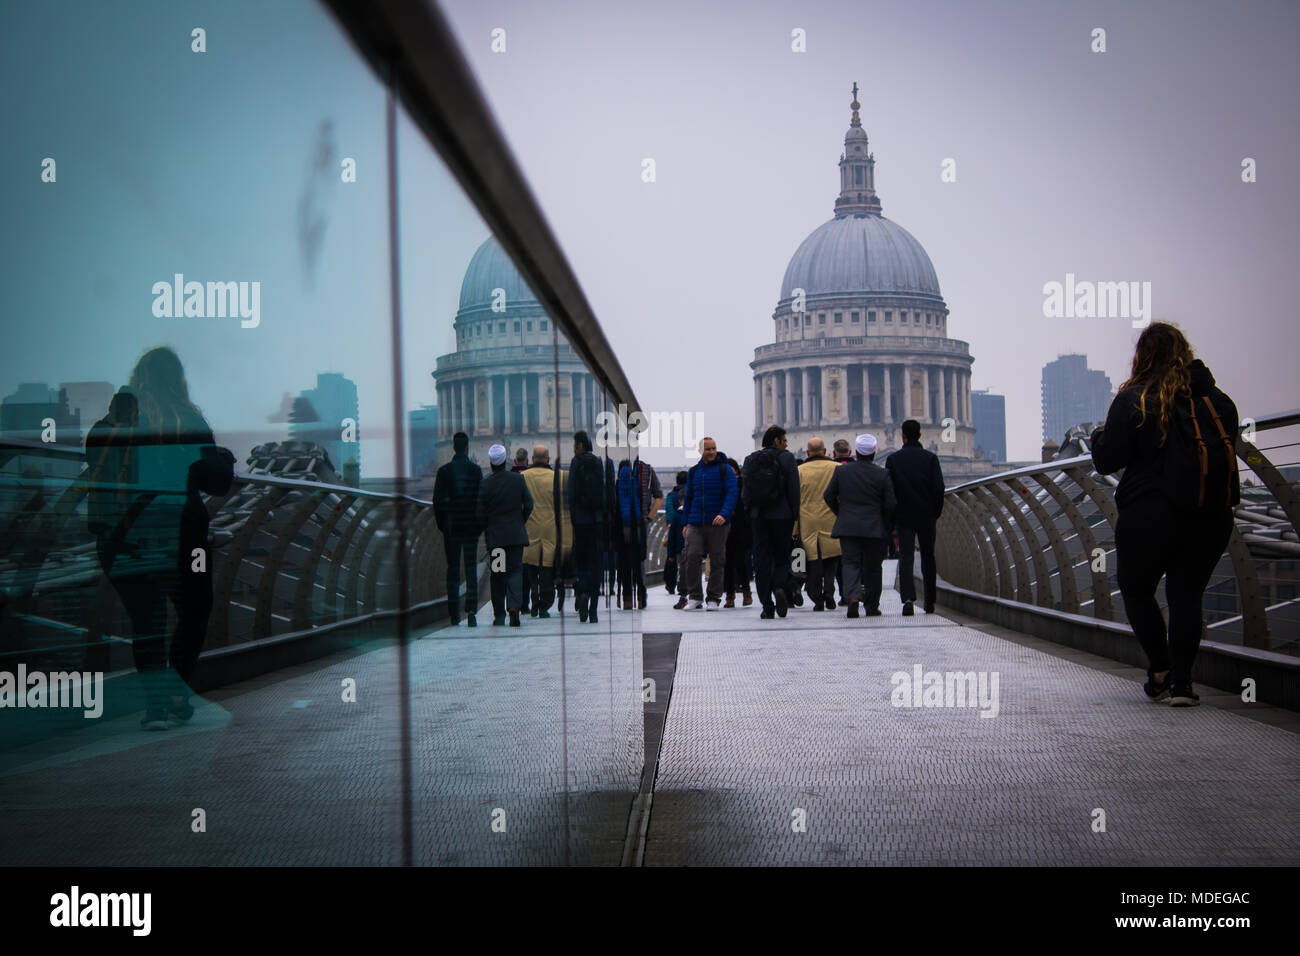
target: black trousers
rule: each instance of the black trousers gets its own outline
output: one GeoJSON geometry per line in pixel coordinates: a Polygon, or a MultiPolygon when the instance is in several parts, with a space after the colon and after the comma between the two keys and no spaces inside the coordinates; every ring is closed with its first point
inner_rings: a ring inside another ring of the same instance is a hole
{"type": "Polygon", "coordinates": [[[723,588],[726,595],[733,596],[738,591],[744,592],[749,590],[752,577],[752,558],[750,549],[742,546],[734,549],[727,547],[723,583],[723,588]]]}
{"type": "Polygon", "coordinates": [[[1153,671],[1169,670],[1174,684],[1187,685],[1202,636],[1204,592],[1229,540],[1234,521],[1231,510],[1225,507],[1209,513],[1184,512],[1172,508],[1161,495],[1148,495],[1120,510],[1116,526],[1117,578],[1130,625],[1143,647],[1153,671]],[[1169,617],[1167,628],[1155,596],[1161,574],[1164,578],[1169,617]]]}
{"type": "Polygon", "coordinates": [[[478,606],[477,587],[478,583],[477,566],[477,552],[478,536],[444,534],[443,540],[446,559],[446,594],[449,610],[454,617],[460,613],[460,588],[463,570],[465,583],[464,606],[466,613],[476,613],[478,606]]]}
{"type": "Polygon", "coordinates": [[[620,591],[625,598],[634,595],[639,599],[644,599],[646,595],[644,580],[644,567],[646,531],[644,527],[635,524],[630,526],[624,525],[621,534],[621,547],[619,553],[619,575],[620,591]]]}
{"type": "Polygon", "coordinates": [[[916,599],[914,575],[914,554],[915,548],[919,543],[925,605],[930,606],[936,603],[936,579],[937,575],[935,557],[936,525],[910,527],[900,523],[897,525],[898,543],[898,575],[900,598],[905,603],[914,603],[916,599]]]}
{"type": "Polygon", "coordinates": [[[491,595],[495,617],[500,618],[505,616],[507,610],[519,610],[522,604],[523,586],[522,559],[524,545],[511,545],[503,548],[505,560],[505,571],[491,571],[490,577],[491,595]]]}
{"type": "Polygon", "coordinates": [[[553,567],[523,564],[524,584],[522,600],[520,607],[521,612],[527,612],[531,606],[540,611],[549,610],[555,600],[555,571],[553,567]]]}
{"type": "Polygon", "coordinates": [[[793,518],[773,519],[754,518],[751,523],[753,543],[752,553],[758,597],[764,609],[769,610],[774,607],[772,594],[775,589],[784,589],[787,584],[792,543],[793,518]]]}
{"type": "Polygon", "coordinates": [[[596,603],[600,588],[602,573],[601,539],[604,533],[603,525],[598,524],[574,524],[573,560],[576,580],[575,585],[575,607],[583,610],[596,603]],[[589,600],[591,604],[584,604],[589,600]]]}
{"type": "Polygon", "coordinates": [[[878,609],[882,591],[882,565],[885,551],[883,538],[843,537],[840,541],[843,553],[845,597],[851,603],[861,601],[866,609],[878,609]]]}
{"type": "Polygon", "coordinates": [[[835,585],[840,567],[840,558],[837,556],[808,561],[806,589],[809,596],[814,603],[825,602],[834,606],[835,594],[835,585]]]}

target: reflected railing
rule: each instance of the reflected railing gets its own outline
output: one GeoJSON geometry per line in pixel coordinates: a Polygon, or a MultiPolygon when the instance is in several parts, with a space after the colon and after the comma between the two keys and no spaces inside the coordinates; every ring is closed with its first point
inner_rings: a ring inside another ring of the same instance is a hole
{"type": "MultiPolygon", "coordinates": [[[[204,498],[210,515],[209,558],[213,584],[213,609],[208,621],[205,651],[339,625],[400,608],[395,544],[399,517],[406,528],[409,598],[411,610],[445,599],[445,557],[430,501],[318,481],[238,473],[228,496],[204,498]]],[[[80,669],[113,670],[129,666],[130,624],[111,583],[100,567],[95,538],[86,525],[87,495],[92,488],[83,453],[74,448],[8,439],[0,440],[0,514],[6,517],[0,553],[0,659],[20,655],[33,668],[36,660],[80,669]]],[[[133,485],[132,494],[148,493],[133,485]]]]}
{"type": "MultiPolygon", "coordinates": [[[[1063,448],[1084,452],[949,487],[938,527],[936,554],[939,575],[950,584],[987,595],[1114,622],[1127,623],[1117,584],[1114,529],[1118,515],[1114,497],[1117,477],[1097,475],[1084,437],[1078,435],[1063,448]]],[[[1280,469],[1296,463],[1275,464],[1265,453],[1297,448],[1297,443],[1285,441],[1262,448],[1249,438],[1265,433],[1285,437],[1284,431],[1300,422],[1300,410],[1263,416],[1244,429],[1237,448],[1242,463],[1242,501],[1235,509],[1235,528],[1207,588],[1205,604],[1207,635],[1213,641],[1300,655],[1300,613],[1295,590],[1300,508],[1296,481],[1285,477],[1280,469]]]]}

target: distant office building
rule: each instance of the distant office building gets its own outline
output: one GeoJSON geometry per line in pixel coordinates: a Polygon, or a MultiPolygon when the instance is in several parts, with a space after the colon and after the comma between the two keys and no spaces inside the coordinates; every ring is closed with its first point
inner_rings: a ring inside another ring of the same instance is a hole
{"type": "Polygon", "coordinates": [[[349,461],[359,474],[360,460],[358,391],[355,383],[340,373],[318,373],[316,388],[304,390],[293,402],[289,426],[290,440],[312,442],[324,449],[335,472],[340,476],[347,476],[349,461]]]}
{"type": "Polygon", "coordinates": [[[1086,423],[1099,423],[1104,421],[1113,393],[1109,378],[1101,371],[1087,368],[1087,356],[1079,354],[1062,355],[1044,366],[1041,379],[1043,440],[1061,442],[1070,427],[1086,423]]]}
{"type": "Polygon", "coordinates": [[[116,390],[112,383],[105,381],[88,381],[86,382],[68,382],[60,384],[60,389],[67,394],[69,410],[79,416],[82,430],[82,437],[99,420],[107,414],[109,403],[116,390]]]}
{"type": "Polygon", "coordinates": [[[54,390],[45,383],[20,383],[16,391],[0,400],[0,434],[9,437],[41,442],[50,423],[53,427],[54,444],[75,446],[81,443],[81,420],[79,415],[69,407],[68,395],[65,389],[54,390]]]}
{"type": "Polygon", "coordinates": [[[983,457],[985,460],[1003,462],[1007,460],[1006,437],[1005,396],[993,394],[987,389],[971,391],[972,412],[975,430],[976,457],[983,457]]]}
{"type": "Polygon", "coordinates": [[[419,477],[427,474],[437,457],[439,410],[436,405],[422,405],[417,409],[411,410],[408,414],[408,430],[410,446],[410,477],[419,477]]]}

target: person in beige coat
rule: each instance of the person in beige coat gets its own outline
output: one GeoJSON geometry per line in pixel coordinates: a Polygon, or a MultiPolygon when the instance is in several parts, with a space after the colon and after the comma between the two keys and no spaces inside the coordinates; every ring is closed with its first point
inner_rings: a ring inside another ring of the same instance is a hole
{"type": "Polygon", "coordinates": [[[812,600],[814,612],[834,609],[834,589],[841,556],[840,542],[831,536],[835,515],[822,497],[838,464],[827,456],[825,445],[821,438],[810,438],[806,448],[806,459],[799,467],[800,509],[797,533],[806,555],[807,567],[806,590],[812,600]]]}
{"type": "Polygon", "coordinates": [[[531,616],[547,619],[556,593],[556,580],[572,549],[574,533],[569,510],[561,505],[565,500],[567,472],[557,472],[551,468],[548,447],[539,444],[534,447],[531,466],[521,472],[534,503],[533,510],[525,526],[529,539],[523,555],[525,593],[531,616]],[[557,502],[561,523],[557,528],[557,502]]]}

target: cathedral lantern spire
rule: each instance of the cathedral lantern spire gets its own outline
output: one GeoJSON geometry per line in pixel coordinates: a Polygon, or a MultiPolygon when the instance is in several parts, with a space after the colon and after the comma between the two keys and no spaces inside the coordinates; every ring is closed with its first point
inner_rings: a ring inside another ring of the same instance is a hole
{"type": "Polygon", "coordinates": [[[858,87],[855,81],[852,89],[851,118],[850,127],[845,137],[844,152],[839,163],[841,184],[841,190],[834,206],[834,214],[837,218],[849,215],[860,216],[881,214],[881,205],[874,189],[874,158],[869,151],[867,135],[862,128],[859,110],[861,106],[858,100],[858,87]]]}

